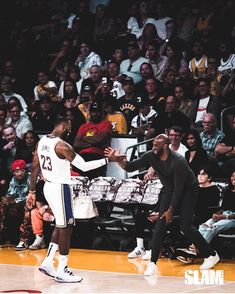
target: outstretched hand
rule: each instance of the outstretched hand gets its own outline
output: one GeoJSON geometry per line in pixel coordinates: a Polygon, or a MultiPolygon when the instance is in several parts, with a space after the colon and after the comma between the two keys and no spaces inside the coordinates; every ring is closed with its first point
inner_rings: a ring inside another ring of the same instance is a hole
{"type": "Polygon", "coordinates": [[[120,163],[124,161],[126,161],[126,155],[124,154],[120,154],[120,151],[116,149],[111,148],[113,147],[107,147],[109,148],[105,148],[104,153],[105,157],[107,157],[108,158],[110,162],[116,162],[120,163]]]}

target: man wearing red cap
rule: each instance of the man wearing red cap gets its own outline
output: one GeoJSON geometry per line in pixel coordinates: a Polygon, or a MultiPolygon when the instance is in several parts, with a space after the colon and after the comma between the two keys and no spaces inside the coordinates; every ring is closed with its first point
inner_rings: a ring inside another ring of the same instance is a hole
{"type": "Polygon", "coordinates": [[[10,212],[19,219],[21,215],[24,210],[26,197],[28,193],[29,187],[29,177],[26,168],[26,162],[20,159],[16,160],[12,163],[12,169],[13,177],[10,182],[8,190],[6,196],[1,197],[0,208],[0,243],[2,243],[4,238],[4,233],[6,233],[5,223],[6,217],[10,212]]]}

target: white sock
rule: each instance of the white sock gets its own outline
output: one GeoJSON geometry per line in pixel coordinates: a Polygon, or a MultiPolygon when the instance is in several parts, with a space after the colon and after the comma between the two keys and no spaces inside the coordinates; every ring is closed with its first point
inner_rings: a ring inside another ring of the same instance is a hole
{"type": "Polygon", "coordinates": [[[137,247],[140,249],[144,248],[144,242],[143,238],[136,238],[137,240],[137,247]]]}
{"type": "Polygon", "coordinates": [[[50,265],[53,265],[53,260],[57,250],[58,250],[58,244],[54,243],[51,242],[49,245],[46,258],[44,259],[43,263],[46,263],[50,265]]]}
{"type": "Polygon", "coordinates": [[[42,241],[43,239],[43,235],[41,235],[37,234],[36,237],[37,240],[42,241]]]}
{"type": "Polygon", "coordinates": [[[60,255],[59,257],[59,261],[58,265],[57,272],[63,272],[65,267],[67,266],[68,260],[68,255],[60,255]]]}

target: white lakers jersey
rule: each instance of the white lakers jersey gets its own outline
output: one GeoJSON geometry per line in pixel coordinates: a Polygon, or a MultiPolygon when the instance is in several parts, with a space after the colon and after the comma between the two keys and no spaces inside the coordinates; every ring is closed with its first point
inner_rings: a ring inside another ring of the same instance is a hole
{"type": "Polygon", "coordinates": [[[62,140],[58,137],[51,137],[47,135],[45,135],[39,141],[37,150],[40,164],[41,171],[44,178],[48,181],[54,183],[63,184],[67,184],[71,183],[70,170],[70,163],[68,160],[64,159],[60,159],[55,152],[55,147],[57,143],[62,140]]]}

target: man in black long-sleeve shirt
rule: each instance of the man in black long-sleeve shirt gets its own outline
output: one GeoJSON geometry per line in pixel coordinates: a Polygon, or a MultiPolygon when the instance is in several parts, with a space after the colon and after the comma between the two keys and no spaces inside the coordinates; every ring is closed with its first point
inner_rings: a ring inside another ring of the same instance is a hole
{"type": "Polygon", "coordinates": [[[140,158],[132,162],[130,162],[125,159],[118,162],[121,167],[127,171],[130,172],[134,171],[146,166],[146,162],[155,169],[163,186],[159,210],[159,217],[156,222],[152,239],[152,254],[151,261],[148,265],[144,275],[153,275],[156,270],[156,263],[158,259],[166,231],[166,226],[171,220],[175,210],[179,211],[180,219],[180,228],[185,237],[192,241],[199,250],[201,256],[205,258],[204,262],[200,268],[201,269],[208,269],[214,266],[219,261],[219,257],[215,251],[211,248],[198,231],[192,224],[192,219],[197,198],[197,193],[198,185],[197,180],[193,172],[190,168],[186,160],[181,156],[169,149],[170,142],[168,136],[164,134],[160,134],[154,139],[152,151],[147,152],[140,158]]]}

